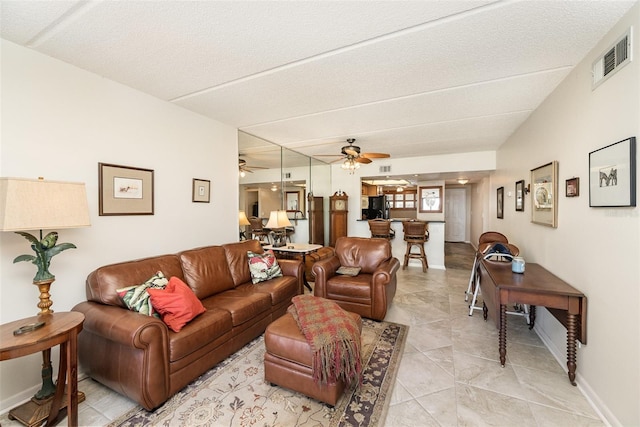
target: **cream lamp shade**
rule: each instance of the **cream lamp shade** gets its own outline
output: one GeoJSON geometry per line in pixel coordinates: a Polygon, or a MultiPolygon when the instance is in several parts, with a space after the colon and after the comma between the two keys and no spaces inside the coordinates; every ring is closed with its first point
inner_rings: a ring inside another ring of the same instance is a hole
{"type": "Polygon", "coordinates": [[[240,210],[239,213],[239,225],[241,226],[245,226],[250,225],[250,223],[244,211],[240,210]]]}
{"type": "Polygon", "coordinates": [[[292,225],[287,216],[286,211],[282,210],[272,211],[271,210],[269,219],[265,227],[272,229],[277,229],[287,227],[291,227],[292,225]]]}
{"type": "Polygon", "coordinates": [[[90,219],[86,191],[84,183],[37,180],[18,178],[4,178],[0,179],[0,231],[18,231],[83,227],[90,226],[90,219]]]}

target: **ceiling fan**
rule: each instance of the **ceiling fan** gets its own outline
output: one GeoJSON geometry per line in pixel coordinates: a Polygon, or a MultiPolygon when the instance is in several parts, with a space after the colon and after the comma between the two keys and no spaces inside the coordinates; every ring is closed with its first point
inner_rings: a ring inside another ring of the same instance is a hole
{"type": "Polygon", "coordinates": [[[332,163],[339,161],[343,161],[342,168],[350,171],[350,173],[359,168],[361,164],[367,164],[372,162],[372,159],[383,158],[388,158],[391,156],[386,153],[361,153],[361,147],[354,145],[355,139],[350,137],[347,141],[348,145],[341,147],[341,154],[335,155],[317,155],[314,157],[334,157],[339,156],[340,158],[331,162],[332,163]]]}
{"type": "Polygon", "coordinates": [[[252,166],[247,165],[247,164],[246,160],[239,158],[239,173],[241,177],[244,177],[247,172],[252,174],[254,170],[261,169],[268,169],[264,167],[252,166]]]}

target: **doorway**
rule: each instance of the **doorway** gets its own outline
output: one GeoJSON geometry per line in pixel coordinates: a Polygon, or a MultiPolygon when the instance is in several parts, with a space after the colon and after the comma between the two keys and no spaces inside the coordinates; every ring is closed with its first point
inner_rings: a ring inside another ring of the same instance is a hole
{"type": "Polygon", "coordinates": [[[466,188],[452,188],[446,190],[445,203],[445,221],[446,225],[445,230],[445,241],[450,242],[464,242],[466,238],[467,224],[466,217],[467,213],[466,202],[466,188]]]}

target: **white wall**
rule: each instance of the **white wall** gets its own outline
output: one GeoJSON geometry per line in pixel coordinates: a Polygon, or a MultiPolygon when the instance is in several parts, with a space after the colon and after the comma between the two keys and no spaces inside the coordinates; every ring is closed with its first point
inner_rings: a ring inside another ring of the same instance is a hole
{"type": "MultiPolygon", "coordinates": [[[[498,168],[491,178],[489,228],[506,234],[520,249],[526,260],[540,264],[587,295],[588,299],[588,344],[577,350],[577,383],[592,399],[612,425],[640,426],[640,317],[638,308],[640,301],[640,224],[638,208],[589,208],[588,153],[631,136],[640,136],[640,55],[638,33],[640,26],[640,8],[637,4],[588,55],[514,134],[498,152],[498,168]],[[496,188],[504,185],[506,191],[515,191],[515,181],[523,179],[530,184],[530,170],[553,160],[559,161],[558,225],[556,229],[530,223],[531,197],[526,198],[524,212],[516,212],[511,198],[505,200],[504,219],[496,219],[495,196],[496,188]],[[633,61],[594,91],[591,87],[591,63],[631,26],[635,25],[633,61]],[[565,198],[565,180],[575,176],[580,178],[580,197],[565,198]]],[[[566,361],[565,348],[566,336],[565,329],[543,309],[535,326],[564,365],[566,361]]]]}
{"type": "MultiPolygon", "coordinates": [[[[3,40],[1,46],[1,64],[2,116],[0,146],[0,175],[86,182],[92,226],[84,229],[60,230],[60,242],[73,242],[78,248],[64,252],[53,259],[50,270],[57,277],[51,291],[54,311],[68,311],[77,303],[86,299],[84,282],[89,272],[104,264],[177,251],[203,245],[238,241],[237,221],[238,178],[237,167],[237,130],[111,81],[3,40]],[[98,161],[155,170],[155,215],[98,217],[98,161]],[[191,203],[192,178],[211,179],[211,203],[191,203]]],[[[11,263],[17,255],[32,252],[27,241],[14,233],[0,233],[0,321],[4,323],[37,314],[38,291],[31,282],[37,269],[30,263],[11,263]]],[[[41,356],[35,356],[0,363],[0,412],[31,396],[39,387],[41,356]]]]}

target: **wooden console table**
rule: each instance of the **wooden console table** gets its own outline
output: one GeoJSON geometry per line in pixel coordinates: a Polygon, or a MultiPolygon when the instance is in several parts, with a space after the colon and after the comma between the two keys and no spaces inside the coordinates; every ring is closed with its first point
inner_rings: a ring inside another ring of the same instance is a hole
{"type": "Polygon", "coordinates": [[[40,405],[32,399],[25,404],[11,411],[9,415],[28,425],[38,425],[47,418],[47,426],[55,424],[59,415],[60,409],[64,407],[63,400],[66,383],[67,392],[66,401],[68,409],[68,426],[78,426],[77,350],[77,337],[83,327],[84,315],[78,312],[66,312],[39,315],[8,323],[0,326],[0,361],[8,360],[49,349],[54,346],[60,345],[60,359],[58,377],[55,394],[51,400],[48,414],[43,415],[40,420],[28,420],[24,419],[34,415],[33,405],[40,405]],[[21,327],[39,322],[45,322],[44,326],[29,332],[18,335],[14,335],[13,331],[21,327]],[[30,414],[23,418],[23,413],[30,414]]]}
{"type": "Polygon", "coordinates": [[[480,264],[480,284],[484,302],[483,307],[484,320],[489,315],[494,319],[499,330],[499,352],[501,365],[505,366],[506,352],[506,341],[507,305],[517,303],[530,305],[530,320],[529,329],[533,328],[535,320],[535,306],[545,306],[567,329],[567,364],[569,381],[575,386],[576,354],[576,339],[586,345],[586,327],[587,299],[585,295],[536,263],[527,263],[524,274],[513,273],[509,262],[482,260],[480,264]]]}

